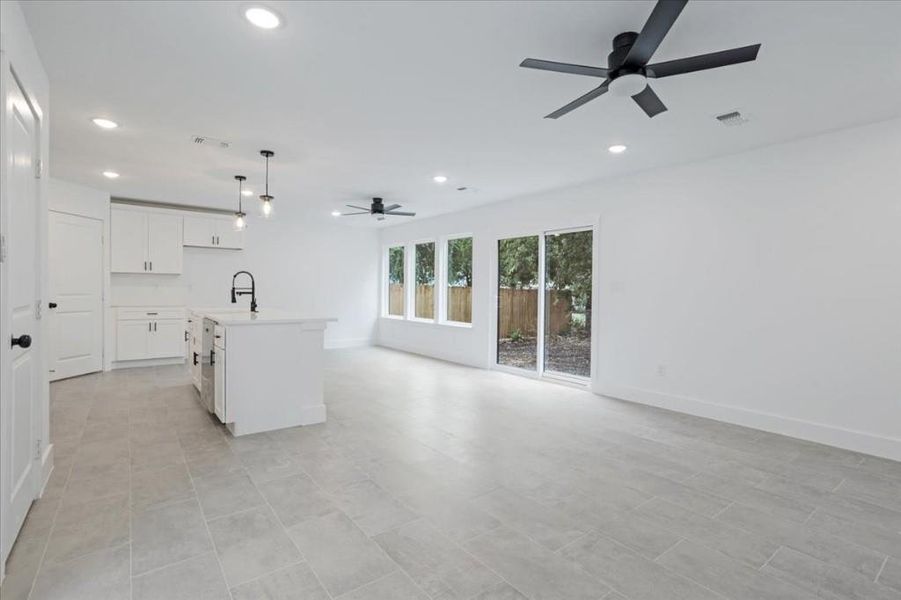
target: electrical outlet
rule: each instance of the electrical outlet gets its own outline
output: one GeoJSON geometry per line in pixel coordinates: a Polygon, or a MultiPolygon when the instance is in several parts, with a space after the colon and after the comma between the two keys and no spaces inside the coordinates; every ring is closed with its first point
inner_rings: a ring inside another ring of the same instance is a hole
{"type": "Polygon", "coordinates": [[[665,377],[666,375],[666,365],[660,364],[659,363],[656,370],[658,377],[665,377]]]}

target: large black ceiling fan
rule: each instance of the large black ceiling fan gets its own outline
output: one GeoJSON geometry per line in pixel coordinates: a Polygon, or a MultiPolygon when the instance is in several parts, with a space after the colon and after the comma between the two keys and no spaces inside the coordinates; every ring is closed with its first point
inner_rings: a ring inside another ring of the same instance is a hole
{"type": "Polygon", "coordinates": [[[640,33],[630,32],[621,33],[613,38],[613,50],[608,56],[608,68],[579,65],[527,58],[519,66],[529,68],[601,78],[605,80],[599,86],[559,109],[549,114],[545,118],[556,119],[610,91],[619,96],[631,96],[650,118],[668,109],[648,84],[647,79],[665,77],[726,66],[756,60],[759,44],[652,64],[647,64],[689,0],[659,0],[640,33]]]}
{"type": "Polygon", "coordinates": [[[375,216],[379,220],[383,220],[387,216],[415,216],[415,212],[402,212],[397,210],[402,206],[397,204],[385,206],[382,198],[376,197],[372,199],[371,207],[367,208],[354,205],[345,205],[351,208],[356,209],[361,212],[344,213],[340,216],[349,216],[367,214],[375,216]]]}

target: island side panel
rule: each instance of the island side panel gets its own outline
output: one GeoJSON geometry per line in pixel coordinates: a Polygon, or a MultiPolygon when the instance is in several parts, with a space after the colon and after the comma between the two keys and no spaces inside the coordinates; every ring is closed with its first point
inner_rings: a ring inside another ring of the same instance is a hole
{"type": "Polygon", "coordinates": [[[272,324],[261,322],[250,325],[226,326],[226,397],[230,431],[236,436],[322,422],[326,421],[326,410],[323,400],[323,342],[325,323],[300,323],[272,324]]]}

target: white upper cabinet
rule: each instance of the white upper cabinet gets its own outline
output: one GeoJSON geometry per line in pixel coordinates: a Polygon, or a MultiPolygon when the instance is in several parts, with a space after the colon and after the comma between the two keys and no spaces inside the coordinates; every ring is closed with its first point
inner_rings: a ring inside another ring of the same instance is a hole
{"type": "Polygon", "coordinates": [[[235,231],[233,227],[233,221],[231,217],[197,213],[184,215],[184,246],[230,249],[243,249],[243,231],[235,231]]]}
{"type": "Polygon", "coordinates": [[[154,273],[177,274],[181,273],[183,256],[182,245],[182,218],[176,215],[160,214],[149,214],[148,219],[148,256],[150,271],[154,273]]]}
{"type": "Polygon", "coordinates": [[[148,225],[147,214],[134,211],[121,210],[113,208],[111,212],[110,232],[111,242],[111,272],[142,273],[148,272],[147,265],[147,233],[148,225]]]}
{"type": "Polygon", "coordinates": [[[182,270],[182,217],[174,214],[136,210],[131,208],[113,207],[111,211],[110,232],[111,271],[118,273],[135,273],[180,274],[182,270]]]}

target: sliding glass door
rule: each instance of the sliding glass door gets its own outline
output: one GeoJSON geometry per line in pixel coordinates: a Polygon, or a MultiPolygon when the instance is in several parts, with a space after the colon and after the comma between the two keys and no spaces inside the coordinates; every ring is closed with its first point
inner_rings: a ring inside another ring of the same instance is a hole
{"type": "Polygon", "coordinates": [[[587,229],[547,232],[541,235],[502,239],[498,241],[497,360],[498,365],[530,371],[542,375],[587,379],[591,373],[592,246],[593,232],[587,229]]]}
{"type": "Polygon", "coordinates": [[[536,370],[538,365],[538,325],[539,273],[539,236],[529,236],[498,240],[498,291],[497,364],[521,369],[536,370]]]}
{"type": "Polygon", "coordinates": [[[576,231],[545,234],[544,242],[544,291],[544,372],[590,378],[591,356],[592,258],[592,230],[576,231]]]}

